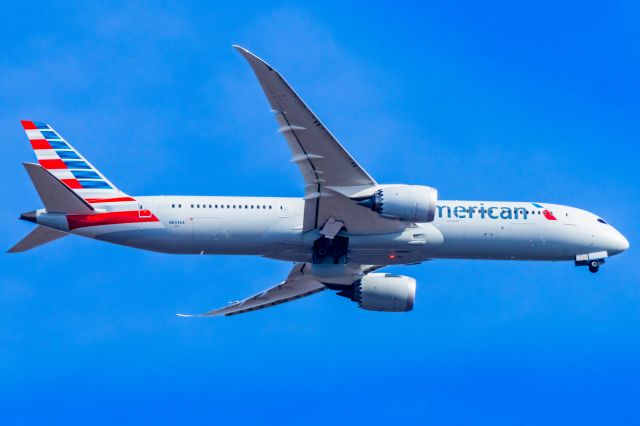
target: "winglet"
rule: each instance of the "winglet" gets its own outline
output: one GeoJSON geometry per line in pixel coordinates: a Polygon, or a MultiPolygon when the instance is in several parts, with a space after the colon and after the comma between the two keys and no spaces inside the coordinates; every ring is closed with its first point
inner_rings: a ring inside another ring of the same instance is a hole
{"type": "Polygon", "coordinates": [[[249,50],[239,45],[234,44],[232,47],[242,54],[244,55],[245,53],[250,54],[249,50]]]}
{"type": "MultiPolygon", "coordinates": [[[[258,69],[256,68],[259,64],[264,66],[270,71],[272,71],[279,75],[275,69],[265,61],[245,48],[238,45],[233,45],[234,48],[247,60],[254,70],[254,71],[258,72],[258,69]]],[[[261,80],[259,74],[257,79],[261,80]]]]}

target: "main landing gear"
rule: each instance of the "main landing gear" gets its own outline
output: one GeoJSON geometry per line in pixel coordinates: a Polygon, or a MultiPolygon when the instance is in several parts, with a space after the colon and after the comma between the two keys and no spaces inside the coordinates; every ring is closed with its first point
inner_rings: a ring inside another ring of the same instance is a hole
{"type": "Polygon", "coordinates": [[[348,251],[348,244],[349,238],[341,236],[335,236],[332,240],[323,236],[314,242],[312,263],[317,264],[324,264],[328,263],[333,264],[337,264],[346,263],[346,255],[348,251]]]}
{"type": "Polygon", "coordinates": [[[590,260],[588,267],[590,272],[592,273],[596,273],[599,271],[600,265],[600,261],[596,260],[592,260],[591,262],[590,260]]]}

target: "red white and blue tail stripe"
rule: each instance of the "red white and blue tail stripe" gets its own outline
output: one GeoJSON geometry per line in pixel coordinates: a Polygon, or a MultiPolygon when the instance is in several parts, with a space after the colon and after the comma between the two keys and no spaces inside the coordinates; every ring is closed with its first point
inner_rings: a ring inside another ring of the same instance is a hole
{"type": "Polygon", "coordinates": [[[44,123],[24,120],[21,122],[37,158],[39,164],[83,199],[91,204],[108,203],[124,203],[135,202],[135,200],[116,188],[107,178],[88,161],[59,134],[49,125],[44,123]]]}

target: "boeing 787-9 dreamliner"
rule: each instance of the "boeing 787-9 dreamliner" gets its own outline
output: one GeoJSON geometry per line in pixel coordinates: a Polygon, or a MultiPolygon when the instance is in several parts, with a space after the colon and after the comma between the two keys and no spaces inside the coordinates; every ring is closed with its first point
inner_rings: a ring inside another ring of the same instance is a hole
{"type": "Polygon", "coordinates": [[[256,255],[295,263],[283,282],[256,295],[200,315],[202,316],[235,315],[284,303],[328,289],[357,303],[361,309],[391,312],[411,311],[414,303],[416,281],[411,277],[378,272],[387,265],[416,264],[437,258],[555,261],[571,261],[596,273],[608,257],[625,251],[630,245],[623,235],[597,215],[577,208],[540,202],[472,201],[439,201],[437,190],[428,186],[405,184],[380,184],[350,155],[275,69],[243,47],[234,46],[251,66],[266,96],[278,125],[304,181],[304,196],[300,198],[224,196],[131,196],[121,191],[48,124],[32,121],[21,121],[38,162],[23,164],[45,207],[23,214],[19,218],[38,224],[36,229],[8,251],[21,252],[71,234],[136,248],[167,253],[256,255]]]}

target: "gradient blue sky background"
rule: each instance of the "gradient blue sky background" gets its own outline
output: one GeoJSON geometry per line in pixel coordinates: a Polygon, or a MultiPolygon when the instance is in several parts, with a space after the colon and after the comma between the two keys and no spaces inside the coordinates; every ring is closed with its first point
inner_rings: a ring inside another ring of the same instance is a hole
{"type": "Polygon", "coordinates": [[[283,74],[347,148],[378,181],[426,184],[438,187],[442,199],[532,200],[573,205],[602,215],[630,239],[631,251],[610,260],[596,276],[569,263],[442,261],[390,269],[419,279],[416,309],[410,314],[369,313],[330,292],[272,309],[231,318],[194,320],[177,318],[175,312],[200,312],[256,292],[283,279],[291,265],[261,258],[176,256],[144,252],[71,237],[20,255],[0,254],[0,424],[251,423],[355,424],[399,421],[441,424],[637,424],[640,420],[640,262],[638,142],[640,138],[640,10],[636,2],[537,2],[526,5],[451,1],[409,6],[380,2],[265,3],[236,1],[229,5],[177,1],[160,4],[143,2],[41,2],[27,7],[3,3],[0,58],[0,125],[3,135],[3,165],[0,169],[2,247],[8,248],[33,228],[15,217],[41,205],[20,163],[34,158],[18,120],[25,118],[49,122],[122,189],[134,195],[205,194],[301,196],[303,185],[251,70],[230,44],[239,43],[271,62],[283,74]]]}

